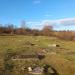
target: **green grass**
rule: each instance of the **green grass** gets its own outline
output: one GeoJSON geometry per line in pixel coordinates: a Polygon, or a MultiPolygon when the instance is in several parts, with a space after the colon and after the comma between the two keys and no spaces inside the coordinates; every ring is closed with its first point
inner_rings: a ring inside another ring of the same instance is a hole
{"type": "MultiPolygon", "coordinates": [[[[21,51],[19,52],[24,51],[28,52],[32,53],[31,52],[33,53],[43,51],[41,50],[45,48],[49,50],[47,54],[46,52],[46,58],[43,60],[42,60],[40,64],[43,63],[47,63],[51,65],[57,69],[57,70],[60,74],[61,75],[75,75],[75,70],[74,72],[75,68],[75,56],[74,54],[72,55],[67,54],[67,52],[75,52],[75,42],[73,41],[68,41],[60,40],[57,38],[53,37],[39,36],[23,36],[17,35],[13,36],[0,36],[0,58],[3,59],[4,53],[9,49],[10,49],[14,52],[18,51],[17,52],[21,51]],[[61,46],[58,48],[49,48],[51,47],[47,46],[51,44],[58,44],[61,46]],[[35,44],[37,46],[31,46],[26,44],[27,41],[28,43],[28,41],[35,44]],[[51,52],[55,52],[57,54],[51,54],[51,52]]],[[[23,63],[24,65],[24,61],[17,61],[22,63],[21,64],[23,63]]],[[[32,63],[35,61],[31,62],[32,63]]],[[[17,62],[16,63],[17,65],[17,62]]]]}

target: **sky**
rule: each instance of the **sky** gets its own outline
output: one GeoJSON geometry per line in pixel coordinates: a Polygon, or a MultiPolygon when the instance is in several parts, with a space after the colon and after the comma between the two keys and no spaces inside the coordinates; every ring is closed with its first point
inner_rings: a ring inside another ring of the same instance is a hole
{"type": "Polygon", "coordinates": [[[25,21],[27,26],[33,29],[39,29],[43,28],[47,23],[47,25],[51,25],[53,26],[55,30],[75,30],[75,0],[0,0],[0,24],[6,25],[5,24],[11,23],[19,27],[20,26],[22,21],[24,20],[25,21]]]}

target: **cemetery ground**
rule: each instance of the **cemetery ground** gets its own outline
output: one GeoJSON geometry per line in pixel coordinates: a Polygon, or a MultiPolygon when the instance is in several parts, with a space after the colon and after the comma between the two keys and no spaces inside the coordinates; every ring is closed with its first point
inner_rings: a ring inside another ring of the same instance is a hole
{"type": "MultiPolygon", "coordinates": [[[[0,36],[0,75],[3,74],[2,72],[5,72],[5,68],[6,70],[8,69],[8,70],[10,69],[13,70],[11,72],[13,72],[10,74],[9,75],[13,75],[12,73],[14,73],[14,75],[27,75],[27,74],[25,74],[25,72],[23,70],[25,70],[25,68],[27,68],[27,67],[33,67],[33,68],[36,67],[37,70],[39,70],[40,69],[40,67],[42,68],[42,67],[44,67],[45,65],[48,65],[52,67],[58,72],[59,75],[75,75],[75,41],[64,41],[64,40],[61,40],[55,37],[48,37],[48,36],[23,36],[23,35],[14,35],[14,36],[0,36]],[[43,58],[40,58],[40,55],[42,56],[43,55],[45,56],[43,58]],[[7,67],[11,65],[11,67],[7,67]],[[7,63],[7,64],[6,64],[7,63]],[[13,64],[13,65],[12,64],[13,64]]],[[[4,75],[6,75],[5,73],[4,75]]],[[[8,75],[8,74],[7,75],[8,75]]]]}

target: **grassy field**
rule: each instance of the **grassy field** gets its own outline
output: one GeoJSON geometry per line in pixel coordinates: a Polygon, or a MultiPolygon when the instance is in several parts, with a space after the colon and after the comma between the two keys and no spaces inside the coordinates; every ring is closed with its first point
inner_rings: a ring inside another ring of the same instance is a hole
{"type": "MultiPolygon", "coordinates": [[[[38,36],[20,36],[14,35],[16,36],[0,36],[0,57],[1,61],[0,64],[2,64],[2,60],[6,51],[9,49],[13,51],[14,52],[20,52],[22,51],[31,53],[42,52],[45,48],[47,51],[45,53],[46,57],[41,61],[40,61],[41,63],[39,64],[44,63],[48,64],[52,66],[58,71],[59,75],[75,75],[75,41],[69,41],[59,40],[58,38],[54,37],[38,36]],[[60,46],[58,47],[51,47],[49,46],[53,44],[57,44],[60,46]],[[28,42],[36,45],[32,46],[28,45],[28,42]]],[[[25,64],[25,63],[21,61],[19,62],[17,60],[16,65],[17,63],[19,64],[21,62],[22,65],[25,64]]],[[[33,62],[28,62],[26,62],[30,64],[31,63],[33,62]]],[[[32,61],[34,62],[36,61],[32,61]]]]}

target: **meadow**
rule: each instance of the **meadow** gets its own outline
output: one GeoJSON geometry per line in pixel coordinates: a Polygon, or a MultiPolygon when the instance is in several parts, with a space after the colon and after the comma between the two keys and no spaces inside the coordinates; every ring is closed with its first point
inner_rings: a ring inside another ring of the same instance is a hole
{"type": "MultiPolygon", "coordinates": [[[[5,54],[5,53],[7,50],[11,50],[13,52],[17,52],[22,53],[24,52],[32,54],[37,53],[43,53],[45,54],[45,58],[40,61],[38,61],[38,59],[36,64],[39,64],[41,66],[45,64],[51,65],[53,67],[58,71],[59,75],[75,75],[75,41],[67,41],[61,40],[55,37],[41,36],[27,36],[19,35],[15,35],[13,36],[0,36],[0,68],[2,68],[3,64],[4,61],[3,61],[5,54]],[[56,44],[60,46],[58,47],[52,47],[49,45],[53,45],[51,44],[56,44]],[[34,45],[29,45],[30,43],[34,45]]],[[[33,61],[25,62],[25,60],[21,60],[19,62],[18,60],[14,61],[15,63],[15,64],[23,66],[21,65],[26,64],[28,64],[26,65],[33,64],[35,61],[36,63],[35,58],[33,61]]],[[[18,73],[14,74],[17,75],[17,74],[18,73]]]]}

